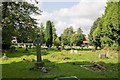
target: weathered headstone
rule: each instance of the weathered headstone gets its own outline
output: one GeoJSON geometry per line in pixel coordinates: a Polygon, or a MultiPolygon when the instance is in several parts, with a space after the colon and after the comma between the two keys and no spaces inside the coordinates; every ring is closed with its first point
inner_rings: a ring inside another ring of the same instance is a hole
{"type": "Polygon", "coordinates": [[[1,58],[4,60],[8,60],[8,58],[6,54],[4,53],[3,57],[1,58]]]}
{"type": "Polygon", "coordinates": [[[103,59],[108,58],[105,53],[102,53],[101,55],[100,53],[98,57],[101,59],[103,59]]]}
{"type": "Polygon", "coordinates": [[[41,53],[41,49],[42,41],[40,40],[42,40],[40,35],[37,35],[37,36],[34,41],[33,43],[35,47],[36,46],[37,59],[37,62],[35,62],[35,66],[38,68],[40,68],[44,67],[44,63],[42,61],[41,53]]]}
{"type": "Polygon", "coordinates": [[[74,50],[71,50],[70,52],[71,54],[74,53],[74,50]]]}
{"type": "Polygon", "coordinates": [[[78,51],[76,50],[73,51],[75,52],[73,53],[78,54],[78,51]]]}

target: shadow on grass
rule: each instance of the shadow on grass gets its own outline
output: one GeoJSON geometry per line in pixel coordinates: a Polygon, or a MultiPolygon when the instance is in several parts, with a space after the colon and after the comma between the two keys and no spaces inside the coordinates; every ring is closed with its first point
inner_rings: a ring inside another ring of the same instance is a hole
{"type": "MultiPolygon", "coordinates": [[[[16,52],[13,53],[9,51],[5,52],[2,52],[3,55],[5,53],[6,54],[8,58],[12,58],[19,57],[26,55],[27,56],[31,55],[35,55],[36,57],[36,49],[35,48],[31,49],[28,49],[28,51],[25,51],[25,48],[18,48],[16,52]]],[[[51,53],[49,52],[50,50],[49,51],[45,51],[45,49],[42,49],[41,54],[43,55],[47,55],[51,53]]]]}
{"type": "Polygon", "coordinates": [[[104,71],[90,71],[85,69],[79,66],[82,65],[89,65],[92,63],[88,62],[84,62],[86,61],[80,62],[66,62],[62,63],[52,62],[50,60],[46,59],[44,59],[45,64],[48,69],[48,73],[44,73],[40,70],[29,70],[30,68],[34,66],[34,62],[22,62],[24,61],[18,62],[13,62],[9,64],[2,64],[2,74],[3,80],[20,80],[18,79],[23,80],[21,79],[26,80],[54,80],[56,78],[60,77],[64,77],[75,76],[81,80],[120,80],[116,78],[118,78],[118,71],[113,69],[114,68],[118,68],[118,64],[114,64],[110,63],[109,64],[105,63],[104,66],[108,69],[104,71]]]}
{"type": "MultiPolygon", "coordinates": [[[[73,49],[73,50],[84,51],[90,51],[94,49],[85,48],[87,49],[73,49]]],[[[72,49],[64,49],[66,50],[70,50],[72,49]]]]}
{"type": "MultiPolygon", "coordinates": [[[[14,53],[9,52],[11,51],[6,52],[6,54],[8,57],[9,58],[20,57],[26,55],[27,56],[31,55],[35,55],[36,57],[36,48],[28,49],[28,51],[25,51],[25,48],[17,48],[17,51],[14,53]]],[[[46,49],[43,48],[41,52],[42,55],[47,55],[51,53],[57,52],[61,52],[61,51],[56,49],[56,48],[47,49],[45,48],[46,49]]],[[[93,49],[77,49],[75,50],[82,51],[91,51],[93,49]]],[[[68,49],[64,49],[68,51],[70,50],[68,49]]],[[[3,52],[3,54],[4,54],[4,53],[3,52]]]]}

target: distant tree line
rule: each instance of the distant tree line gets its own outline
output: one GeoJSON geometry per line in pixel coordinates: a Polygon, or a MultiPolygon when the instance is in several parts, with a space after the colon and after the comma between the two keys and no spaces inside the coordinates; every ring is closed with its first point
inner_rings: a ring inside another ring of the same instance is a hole
{"type": "Polygon", "coordinates": [[[77,31],[74,31],[72,26],[66,28],[61,36],[57,36],[54,22],[49,20],[47,21],[46,22],[46,27],[45,27],[42,22],[39,27],[38,24],[35,19],[31,17],[32,14],[36,14],[41,15],[42,11],[37,7],[33,4],[32,4],[25,2],[2,2],[2,5],[0,6],[2,9],[2,41],[2,48],[5,49],[9,49],[12,44],[12,42],[11,42],[13,37],[17,37],[17,42],[20,43],[32,43],[36,37],[37,33],[38,34],[41,36],[42,42],[44,45],[45,43],[47,47],[52,47],[53,45],[57,47],[66,45],[71,46],[81,46],[81,43],[82,45],[84,38],[85,40],[85,35],[84,35],[82,30],[80,29],[82,28],[78,28],[77,31]]]}
{"type": "Polygon", "coordinates": [[[45,43],[47,47],[51,47],[53,45],[57,47],[58,49],[60,45],[61,46],[65,46],[63,45],[74,46],[72,45],[77,46],[82,46],[80,45],[84,42],[82,41],[85,40],[85,34],[84,36],[82,29],[81,31],[81,27],[80,29],[79,27],[77,31],[74,31],[72,26],[69,27],[64,30],[63,34],[60,35],[62,36],[57,36],[55,27],[54,22],[53,22],[49,20],[46,22],[46,28],[44,34],[45,34],[44,39],[45,37],[45,43]]]}
{"type": "Polygon", "coordinates": [[[85,41],[85,35],[84,35],[82,30],[80,29],[82,28],[78,28],[77,31],[74,31],[72,26],[69,26],[71,27],[66,28],[61,36],[61,40],[63,45],[76,46],[81,46],[83,42],[84,39],[85,41]]]}
{"type": "Polygon", "coordinates": [[[120,49],[120,15],[119,15],[120,13],[119,8],[120,8],[119,4],[120,6],[120,1],[118,2],[107,2],[107,7],[106,7],[104,15],[102,15],[102,17],[97,19],[94,23],[92,27],[91,28],[89,35],[89,39],[92,45],[93,44],[95,47],[96,50],[98,47],[103,48],[109,48],[107,47],[118,50],[120,49]]]}

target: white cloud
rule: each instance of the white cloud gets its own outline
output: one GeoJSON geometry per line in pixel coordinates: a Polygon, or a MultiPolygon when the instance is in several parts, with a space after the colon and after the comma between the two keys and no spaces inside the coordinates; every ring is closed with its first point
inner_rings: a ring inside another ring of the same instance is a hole
{"type": "Polygon", "coordinates": [[[105,8],[106,2],[106,0],[81,0],[78,4],[73,6],[74,7],[68,8],[63,8],[59,10],[55,11],[51,13],[49,13],[45,11],[43,11],[42,15],[35,16],[37,17],[35,18],[39,19],[39,23],[41,23],[41,22],[45,24],[46,24],[46,21],[49,20],[53,21],[55,25],[57,32],[58,36],[59,35],[64,31],[64,29],[71,25],[75,28],[73,29],[76,29],[80,27],[82,28],[84,34],[85,32],[86,36],[89,32],[90,28],[95,20],[103,14],[105,8]]]}

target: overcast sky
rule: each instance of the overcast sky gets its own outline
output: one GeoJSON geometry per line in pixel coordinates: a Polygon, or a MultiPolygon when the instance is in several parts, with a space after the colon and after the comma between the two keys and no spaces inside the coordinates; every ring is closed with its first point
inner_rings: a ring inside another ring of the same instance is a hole
{"type": "Polygon", "coordinates": [[[48,2],[49,1],[43,0],[45,1],[39,2],[40,3],[36,5],[39,6],[40,10],[43,10],[42,15],[37,15],[36,17],[36,15],[33,17],[37,18],[39,23],[41,23],[41,21],[44,25],[45,26],[47,20],[49,20],[53,21],[55,25],[56,31],[57,34],[60,35],[63,33],[64,29],[65,29],[70,26],[73,26],[74,30],[75,30],[80,27],[83,31],[84,34],[87,35],[89,34],[90,28],[95,20],[99,17],[101,17],[104,12],[106,4],[106,0],[69,0],[71,1],[66,0],[66,3],[65,0],[61,0],[57,1],[53,0],[48,2]]]}

